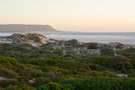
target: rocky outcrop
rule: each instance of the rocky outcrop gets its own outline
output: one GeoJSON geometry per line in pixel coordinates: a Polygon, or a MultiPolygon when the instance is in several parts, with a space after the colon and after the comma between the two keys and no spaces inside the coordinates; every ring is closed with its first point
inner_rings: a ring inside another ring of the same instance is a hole
{"type": "Polygon", "coordinates": [[[3,43],[26,43],[30,44],[34,46],[38,46],[48,42],[48,39],[44,36],[43,35],[34,33],[34,34],[29,33],[27,34],[13,34],[10,36],[4,37],[0,37],[0,42],[3,43]]]}

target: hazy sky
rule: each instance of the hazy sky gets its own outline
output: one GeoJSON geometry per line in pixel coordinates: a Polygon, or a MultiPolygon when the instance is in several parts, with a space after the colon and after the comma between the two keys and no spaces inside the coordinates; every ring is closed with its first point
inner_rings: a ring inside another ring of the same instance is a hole
{"type": "Polygon", "coordinates": [[[128,32],[130,31],[135,32],[135,0],[0,0],[0,24],[47,24],[52,26],[56,29],[63,31],[69,31],[67,30],[74,31],[79,31],[100,32],[104,31],[111,32],[128,32]]]}

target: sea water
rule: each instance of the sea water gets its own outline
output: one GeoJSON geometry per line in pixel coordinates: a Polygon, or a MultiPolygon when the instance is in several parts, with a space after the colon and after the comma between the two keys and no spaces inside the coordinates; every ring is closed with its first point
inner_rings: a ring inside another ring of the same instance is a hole
{"type": "Polygon", "coordinates": [[[93,42],[106,43],[115,42],[119,42],[125,44],[135,44],[135,33],[93,33],[89,32],[91,33],[86,32],[88,33],[74,32],[63,32],[59,33],[49,33],[51,34],[44,33],[44,36],[45,34],[48,38],[52,38],[61,40],[65,39],[64,40],[76,39],[81,42],[93,42]]]}
{"type": "MultiPolygon", "coordinates": [[[[108,34],[108,32],[102,33],[104,32],[99,33],[95,32],[97,33],[89,32],[41,32],[43,33],[39,32],[37,32],[44,35],[48,38],[56,39],[61,40],[65,40],[76,39],[81,42],[93,42],[106,43],[115,42],[119,42],[125,44],[134,44],[135,46],[135,33],[124,33],[126,32],[120,33],[113,33],[109,32],[108,34]]],[[[7,33],[3,32],[5,33],[0,33],[0,36],[8,36],[14,34],[12,33],[7,33]]]]}

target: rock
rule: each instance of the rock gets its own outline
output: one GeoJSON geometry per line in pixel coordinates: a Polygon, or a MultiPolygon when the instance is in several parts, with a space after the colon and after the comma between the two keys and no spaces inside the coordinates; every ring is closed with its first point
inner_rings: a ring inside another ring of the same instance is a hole
{"type": "Polygon", "coordinates": [[[128,77],[128,75],[124,74],[117,74],[118,77],[128,77]]]}

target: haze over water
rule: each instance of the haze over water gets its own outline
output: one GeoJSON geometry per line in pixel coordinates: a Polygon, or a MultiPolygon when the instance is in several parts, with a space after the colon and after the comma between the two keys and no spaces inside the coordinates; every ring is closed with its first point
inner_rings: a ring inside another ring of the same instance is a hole
{"type": "MultiPolygon", "coordinates": [[[[48,33],[44,32],[37,32],[44,35],[48,38],[56,39],[61,40],[65,40],[76,39],[81,42],[93,42],[106,43],[115,42],[119,42],[125,44],[131,44],[135,45],[135,33],[107,33],[107,32],[105,33],[101,32],[103,33],[99,33],[95,32],[97,33],[92,32],[94,33],[88,32],[83,33],[85,32],[52,32],[48,33]]],[[[14,33],[0,33],[0,36],[8,36],[14,33]]]]}

